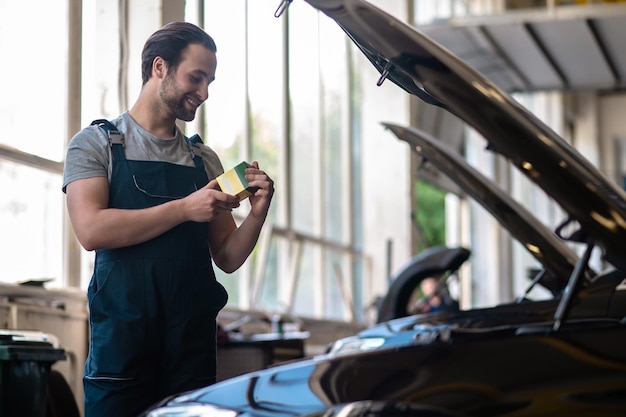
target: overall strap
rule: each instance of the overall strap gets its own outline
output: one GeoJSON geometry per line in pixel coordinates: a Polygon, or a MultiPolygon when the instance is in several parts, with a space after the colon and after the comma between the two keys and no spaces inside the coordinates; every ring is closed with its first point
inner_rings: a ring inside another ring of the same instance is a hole
{"type": "Polygon", "coordinates": [[[125,155],[123,149],[125,143],[124,136],[117,128],[114,124],[109,121],[105,119],[99,119],[92,121],[91,126],[95,125],[99,127],[104,130],[107,135],[109,142],[109,146],[111,147],[114,158],[120,160],[125,159],[125,155]]]}
{"type": "Polygon", "coordinates": [[[198,134],[194,134],[191,138],[185,137],[189,151],[196,167],[196,168],[204,170],[205,169],[202,157],[196,155],[193,149],[193,144],[195,143],[204,144],[201,138],[198,134]]]}

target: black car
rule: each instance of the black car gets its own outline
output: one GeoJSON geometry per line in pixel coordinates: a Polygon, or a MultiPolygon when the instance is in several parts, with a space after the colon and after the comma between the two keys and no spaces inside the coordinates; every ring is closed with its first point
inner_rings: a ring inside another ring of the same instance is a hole
{"type": "MultiPolygon", "coordinates": [[[[144,416],[253,416],[257,417],[332,416],[342,417],[381,416],[626,416],[626,195],[558,135],[489,81],[418,31],[362,0],[305,0],[335,21],[381,73],[381,82],[387,79],[423,100],[451,112],[480,132],[488,142],[488,149],[507,158],[559,204],[568,216],[554,233],[534,221],[531,216],[500,193],[482,183],[479,174],[465,192],[486,203],[489,209],[544,267],[529,285],[538,283],[552,290],[553,299],[535,301],[521,299],[494,307],[452,312],[441,312],[402,316],[404,312],[392,308],[391,318],[351,338],[335,342],[326,354],[239,376],[208,387],[169,398],[145,412],[144,416]],[[608,269],[596,272],[588,266],[592,250],[601,250],[608,269]],[[567,245],[568,241],[585,248],[579,257],[567,245]]],[[[468,176],[459,171],[463,164],[435,140],[411,128],[385,124],[397,136],[409,142],[433,164],[461,185],[468,176]]]]}

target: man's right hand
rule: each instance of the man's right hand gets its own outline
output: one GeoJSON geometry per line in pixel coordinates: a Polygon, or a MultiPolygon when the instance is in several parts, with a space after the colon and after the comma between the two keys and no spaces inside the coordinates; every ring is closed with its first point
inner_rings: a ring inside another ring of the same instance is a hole
{"type": "Polygon", "coordinates": [[[237,196],[230,195],[219,190],[217,181],[213,178],[207,185],[184,198],[185,206],[190,221],[201,222],[210,222],[219,217],[222,213],[231,211],[241,205],[237,196]]]}

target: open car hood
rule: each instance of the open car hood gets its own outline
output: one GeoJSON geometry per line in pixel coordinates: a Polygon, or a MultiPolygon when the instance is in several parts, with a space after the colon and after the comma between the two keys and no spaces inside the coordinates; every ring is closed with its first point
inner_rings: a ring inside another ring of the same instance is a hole
{"type": "Polygon", "coordinates": [[[430,164],[453,181],[465,192],[492,214],[514,239],[518,240],[524,247],[546,270],[539,283],[555,295],[564,289],[575,266],[578,258],[577,254],[523,206],[513,199],[511,195],[505,192],[491,180],[474,168],[456,151],[424,132],[417,129],[390,123],[382,123],[399,139],[405,141],[423,158],[423,164],[430,164]]]}
{"type": "Polygon", "coordinates": [[[309,4],[324,13],[339,25],[382,75],[378,84],[388,79],[428,103],[445,109],[470,125],[488,141],[488,148],[504,156],[556,201],[581,228],[570,237],[575,240],[601,246],[604,250],[606,260],[626,271],[626,193],[606,177],[583,156],[540,120],[490,81],[438,44],[414,28],[363,0],[304,0],[309,4]]]}

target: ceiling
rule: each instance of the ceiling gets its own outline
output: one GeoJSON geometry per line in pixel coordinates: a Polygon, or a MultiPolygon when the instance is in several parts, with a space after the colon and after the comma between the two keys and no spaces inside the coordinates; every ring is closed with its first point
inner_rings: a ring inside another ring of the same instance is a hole
{"type": "MultiPolygon", "coordinates": [[[[549,10],[545,8],[510,12],[500,15],[456,18],[418,27],[418,29],[445,47],[507,92],[558,91],[618,91],[626,89],[626,3],[607,5],[562,6],[549,10]]],[[[419,128],[445,142],[459,152],[463,154],[463,121],[434,106],[424,105],[417,111],[419,128]]],[[[463,194],[447,177],[425,165],[420,165],[418,176],[450,192],[463,194]]]]}
{"type": "Polygon", "coordinates": [[[451,51],[507,92],[556,90],[561,91],[596,91],[600,90],[617,91],[626,87],[626,3],[607,5],[562,6],[551,9],[545,8],[511,12],[500,15],[456,18],[417,28],[451,51]]]}

